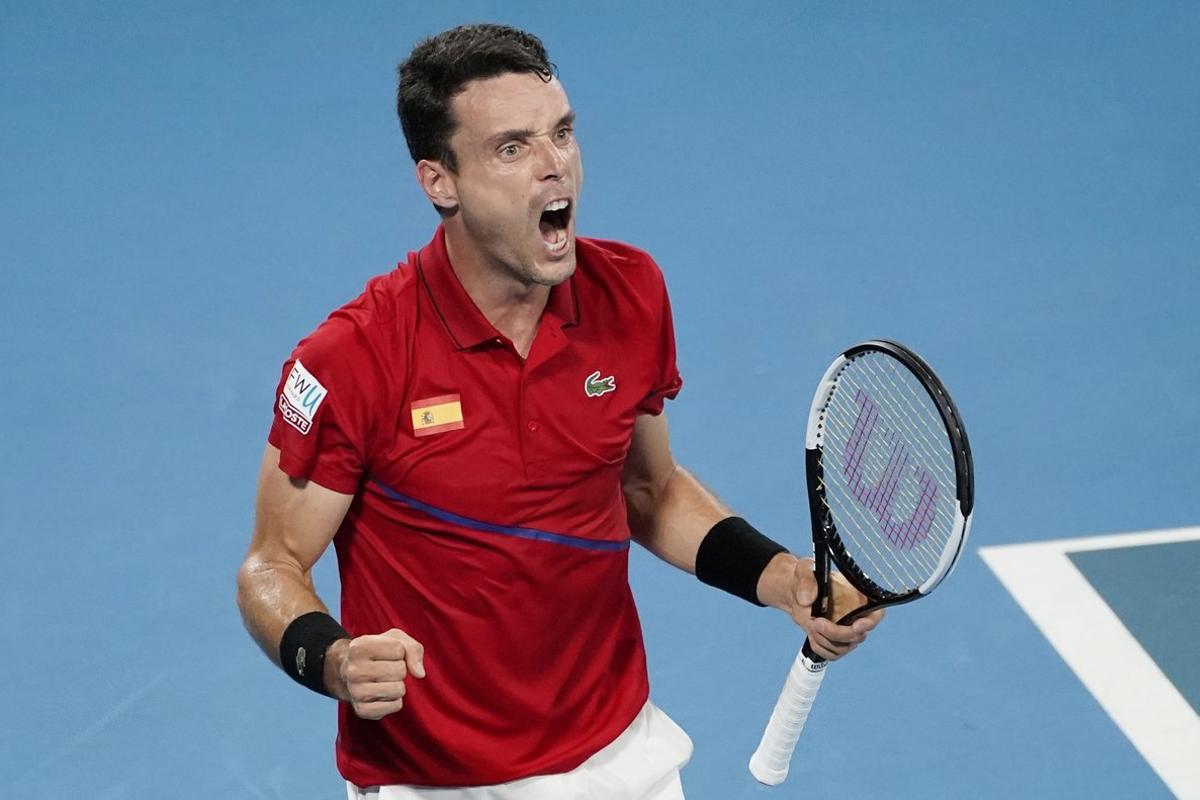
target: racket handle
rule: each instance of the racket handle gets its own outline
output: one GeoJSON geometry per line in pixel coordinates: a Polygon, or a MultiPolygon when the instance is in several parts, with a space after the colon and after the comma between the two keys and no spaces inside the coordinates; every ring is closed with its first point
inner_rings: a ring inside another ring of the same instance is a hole
{"type": "Polygon", "coordinates": [[[783,782],[788,775],[791,758],[823,678],[826,662],[819,658],[813,659],[807,653],[807,641],[806,646],[798,652],[760,742],[749,763],[750,773],[761,783],[773,786],[783,782]]]}

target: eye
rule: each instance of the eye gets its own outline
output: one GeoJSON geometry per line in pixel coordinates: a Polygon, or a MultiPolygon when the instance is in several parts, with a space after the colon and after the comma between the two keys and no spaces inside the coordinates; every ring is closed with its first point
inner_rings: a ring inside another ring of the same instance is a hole
{"type": "Polygon", "coordinates": [[[520,153],[520,146],[516,143],[509,143],[500,147],[498,152],[502,158],[511,160],[517,157],[520,153]]]}
{"type": "Polygon", "coordinates": [[[560,128],[556,133],[556,139],[561,143],[565,143],[571,141],[573,137],[573,128],[569,127],[560,128]]]}

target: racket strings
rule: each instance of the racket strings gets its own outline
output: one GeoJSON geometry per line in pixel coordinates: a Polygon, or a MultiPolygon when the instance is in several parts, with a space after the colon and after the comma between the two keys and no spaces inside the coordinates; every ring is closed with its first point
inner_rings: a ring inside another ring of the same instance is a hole
{"type": "MultiPolygon", "coordinates": [[[[905,435],[901,437],[902,443],[916,455],[920,466],[936,476],[938,489],[949,486],[954,487],[954,478],[953,461],[947,464],[946,460],[948,452],[938,453],[931,450],[928,441],[905,435]]],[[[854,430],[847,425],[842,414],[830,414],[826,421],[827,428],[834,433],[836,438],[851,438],[854,430]]],[[[875,467],[888,460],[877,454],[864,463],[875,467]]],[[[899,491],[914,495],[911,483],[904,482],[895,487],[899,491]]],[[[835,407],[835,411],[843,410],[835,407]]],[[[846,413],[851,413],[847,408],[846,413]]],[[[894,451],[889,456],[893,455],[894,451]]]]}
{"type": "Polygon", "coordinates": [[[855,504],[834,500],[829,507],[844,548],[855,562],[870,567],[869,571],[875,583],[894,593],[903,593],[919,587],[936,569],[937,560],[921,551],[907,551],[888,547],[883,537],[871,534],[875,521],[862,517],[855,504]],[[858,517],[851,522],[847,520],[853,517],[858,517]]]}
{"type": "Polygon", "coordinates": [[[894,593],[909,591],[922,584],[936,566],[936,561],[920,558],[900,550],[885,549],[883,538],[878,536],[863,536],[858,531],[870,529],[875,522],[859,516],[855,525],[847,525],[846,518],[860,514],[855,504],[834,501],[828,504],[841,538],[851,558],[860,563],[866,562],[870,567],[871,578],[883,588],[894,593]]]}
{"type": "Polygon", "coordinates": [[[903,399],[909,415],[896,414],[895,418],[920,426],[919,434],[908,440],[921,450],[927,464],[944,468],[939,476],[944,481],[943,486],[954,487],[953,455],[949,450],[948,440],[940,415],[922,387],[914,386],[915,378],[899,374],[900,367],[888,360],[884,362],[893,380],[888,386],[882,385],[878,377],[868,371],[862,375],[862,380],[876,391],[876,396],[886,398],[893,395],[895,387],[900,386],[904,391],[903,399]],[[946,444],[946,448],[933,449],[940,443],[946,444]]]}
{"type": "MultiPolygon", "coordinates": [[[[906,521],[899,537],[895,532],[896,523],[891,521],[891,530],[884,530],[880,536],[855,537],[844,537],[880,545],[886,540],[893,546],[886,551],[889,560],[894,560],[903,565],[920,571],[935,568],[944,542],[940,536],[924,533],[919,542],[913,543],[916,535],[922,531],[921,525],[929,525],[931,530],[941,530],[954,526],[951,519],[941,519],[939,525],[933,525],[940,520],[929,520],[931,515],[927,507],[921,507],[919,518],[914,521],[906,521]]],[[[843,520],[849,515],[858,525],[848,529],[852,533],[863,530],[872,531],[881,526],[878,519],[863,511],[860,504],[849,500],[838,486],[835,491],[829,493],[827,500],[835,519],[843,520]]],[[[839,530],[847,529],[843,521],[839,526],[839,530]]]]}
{"type": "MultiPolygon", "coordinates": [[[[953,472],[937,462],[937,456],[922,447],[915,448],[922,460],[922,467],[934,462],[931,472],[935,472],[939,488],[939,496],[942,488],[948,484],[953,486],[954,480],[953,472]]],[[[827,419],[827,428],[835,433],[841,438],[847,438],[853,434],[840,418],[827,419]]],[[[900,498],[912,500],[914,505],[920,494],[909,482],[898,482],[896,488],[900,498]]],[[[865,466],[878,467],[877,473],[883,472],[887,465],[882,457],[875,455],[865,459],[865,466]]],[[[949,506],[939,503],[935,504],[936,514],[945,516],[947,521],[953,524],[953,512],[949,506]]],[[[910,439],[905,442],[911,444],[910,439]]]]}
{"type": "MultiPolygon", "coordinates": [[[[886,590],[895,593],[901,593],[919,586],[923,579],[917,579],[933,568],[903,554],[885,553],[878,537],[854,537],[852,528],[848,537],[847,527],[843,521],[837,528],[843,538],[864,545],[858,549],[850,548],[850,555],[857,562],[865,561],[869,564],[872,580],[886,590]]],[[[828,501],[831,495],[826,491],[826,506],[834,520],[844,520],[848,516],[857,516],[859,526],[870,526],[874,521],[865,519],[855,505],[828,501]]]]}
{"type": "Polygon", "coordinates": [[[934,515],[943,517],[937,529],[945,529],[953,525],[948,514],[938,514],[932,509],[937,496],[930,492],[898,501],[913,509],[908,517],[901,523],[893,516],[897,502],[894,496],[885,501],[892,504],[881,512],[876,508],[869,512],[863,508],[863,497],[853,497],[848,487],[829,491],[828,496],[834,517],[840,520],[839,527],[852,549],[856,546],[868,545],[868,554],[873,553],[884,563],[904,569],[904,577],[908,584],[918,583],[936,566],[943,537],[937,536],[934,515]]]}
{"type": "MultiPolygon", "coordinates": [[[[941,491],[927,479],[923,488],[918,490],[916,482],[902,480],[898,466],[907,466],[907,461],[901,462],[896,457],[897,448],[893,447],[887,458],[867,458],[857,466],[869,476],[882,476],[871,491],[864,496],[861,480],[852,482],[836,470],[827,484],[830,488],[826,495],[848,539],[871,544],[874,552],[889,562],[894,561],[909,568],[907,578],[913,578],[936,567],[945,538],[937,534],[953,529],[954,518],[946,503],[937,503],[941,491]],[[892,545],[885,550],[881,547],[885,539],[892,545]],[[856,525],[846,525],[847,517],[854,521],[856,525]]],[[[843,460],[841,473],[846,471],[846,464],[843,460]]]]}
{"type": "Polygon", "coordinates": [[[824,497],[849,557],[870,567],[874,581],[889,591],[902,592],[917,588],[935,573],[956,526],[954,456],[939,412],[920,382],[903,366],[884,354],[868,353],[851,360],[838,375],[823,414],[824,497]]]}
{"type": "MultiPolygon", "coordinates": [[[[843,522],[836,527],[849,554],[856,562],[865,562],[869,564],[874,582],[891,592],[900,593],[914,589],[922,584],[936,567],[936,561],[909,555],[901,551],[886,549],[880,537],[857,535],[852,526],[847,536],[847,525],[843,522]]],[[[828,504],[834,519],[844,519],[848,513],[854,513],[854,505],[835,503],[828,504]]],[[[870,520],[860,520],[859,524],[864,528],[872,524],[870,520]]]]}
{"type": "Polygon", "coordinates": [[[835,486],[826,489],[826,502],[843,542],[849,545],[848,552],[856,561],[868,561],[872,574],[880,577],[874,581],[890,591],[901,592],[919,585],[936,563],[921,557],[921,551],[889,550],[885,551],[882,536],[861,536],[858,531],[873,529],[878,524],[875,519],[869,518],[858,503],[843,500],[846,494],[840,487],[835,486]]]}
{"type": "Polygon", "coordinates": [[[924,389],[915,378],[890,358],[877,357],[870,366],[882,366],[885,375],[874,369],[857,370],[851,376],[871,391],[873,402],[888,406],[890,411],[888,421],[895,425],[904,425],[907,430],[905,443],[920,451],[925,466],[937,469],[945,487],[953,487],[955,482],[953,455],[949,448],[949,442],[940,414],[924,389]],[[888,403],[898,399],[904,407],[896,407],[899,403],[888,403]]]}
{"type": "MultiPolygon", "coordinates": [[[[918,431],[909,430],[899,435],[897,440],[916,455],[921,467],[933,473],[941,496],[943,487],[954,486],[954,474],[952,468],[952,455],[947,452],[934,453],[924,430],[918,431]]],[[[828,429],[833,432],[835,441],[849,441],[853,435],[853,431],[845,421],[846,416],[856,412],[839,401],[842,393],[836,391],[826,421],[828,429]]],[[[918,485],[908,481],[897,481],[895,487],[901,498],[909,500],[911,505],[915,505],[919,497],[918,485]]],[[[867,457],[865,466],[874,467],[876,474],[884,472],[887,468],[884,457],[876,451],[867,457]]],[[[953,513],[949,505],[939,503],[934,505],[935,513],[944,515],[947,522],[953,525],[953,513]]],[[[896,446],[887,456],[894,456],[896,446]]]]}

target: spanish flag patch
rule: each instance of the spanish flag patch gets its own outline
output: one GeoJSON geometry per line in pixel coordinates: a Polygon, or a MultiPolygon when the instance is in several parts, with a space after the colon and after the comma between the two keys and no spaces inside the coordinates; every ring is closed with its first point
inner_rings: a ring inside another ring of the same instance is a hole
{"type": "Polygon", "coordinates": [[[415,401],[411,403],[411,412],[414,436],[420,437],[464,428],[464,419],[459,394],[448,394],[415,401]]]}

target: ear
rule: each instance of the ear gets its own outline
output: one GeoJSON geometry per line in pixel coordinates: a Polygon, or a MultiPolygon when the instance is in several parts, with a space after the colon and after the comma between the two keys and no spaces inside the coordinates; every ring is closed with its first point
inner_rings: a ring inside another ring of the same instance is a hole
{"type": "Polygon", "coordinates": [[[424,159],[416,164],[416,175],[417,181],[431,203],[440,209],[453,210],[458,206],[458,199],[454,175],[441,161],[424,159]]]}

